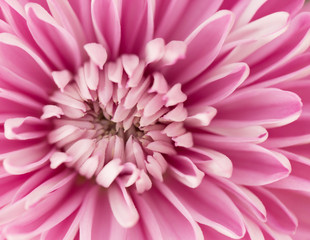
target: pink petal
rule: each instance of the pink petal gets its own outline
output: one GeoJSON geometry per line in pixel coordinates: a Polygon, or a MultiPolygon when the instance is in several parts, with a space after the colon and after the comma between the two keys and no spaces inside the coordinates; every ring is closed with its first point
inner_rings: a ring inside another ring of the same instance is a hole
{"type": "Polygon", "coordinates": [[[246,64],[242,63],[233,63],[235,64],[226,65],[223,67],[219,67],[212,71],[209,71],[196,79],[189,82],[184,88],[185,93],[189,96],[187,103],[187,105],[197,105],[201,104],[208,105],[214,104],[224,99],[233,93],[243,82],[247,78],[249,74],[249,68],[246,64]]]}
{"type": "Polygon", "coordinates": [[[61,71],[56,71],[52,72],[53,79],[58,88],[60,88],[62,91],[68,83],[69,83],[72,78],[72,74],[67,70],[63,70],[61,71]]]}
{"type": "Polygon", "coordinates": [[[235,144],[225,144],[223,143],[220,151],[230,158],[233,164],[234,168],[233,174],[231,179],[236,183],[246,185],[262,185],[280,180],[288,176],[291,171],[291,167],[290,163],[286,157],[281,154],[267,150],[257,145],[251,144],[243,144],[242,147],[238,146],[235,144]]]}
{"type": "Polygon", "coordinates": [[[11,152],[8,155],[4,157],[3,165],[7,172],[11,173],[12,174],[24,174],[35,170],[40,168],[46,164],[49,160],[54,151],[53,149],[51,150],[49,146],[45,143],[43,141],[43,143],[31,146],[31,147],[26,148],[11,152]]]}
{"type": "Polygon", "coordinates": [[[298,220],[298,227],[296,233],[294,234],[294,238],[297,239],[306,239],[309,235],[310,223],[309,219],[308,214],[310,208],[309,203],[309,194],[301,191],[289,191],[286,190],[282,191],[272,191],[280,201],[284,203],[286,207],[292,211],[298,220]]]}
{"type": "Polygon", "coordinates": [[[80,50],[75,40],[72,35],[63,28],[57,24],[55,20],[39,5],[30,3],[31,4],[27,4],[26,10],[28,21],[28,25],[31,32],[34,38],[38,44],[45,53],[56,66],[59,69],[65,69],[76,70],[80,64],[81,58],[80,50]]]}
{"type": "MultiPolygon", "coordinates": [[[[186,240],[190,239],[201,240],[203,239],[202,233],[198,225],[187,210],[182,203],[172,191],[163,184],[158,182],[157,186],[153,188],[149,191],[140,196],[138,195],[134,195],[134,198],[138,206],[140,211],[146,212],[146,209],[141,208],[147,205],[150,210],[148,213],[149,219],[143,219],[143,215],[141,215],[142,221],[151,221],[154,223],[154,227],[148,223],[146,229],[153,237],[156,232],[160,231],[158,238],[176,240],[186,240]]],[[[157,236],[154,238],[157,239],[157,236]]]]}
{"type": "Polygon", "coordinates": [[[82,50],[83,50],[83,45],[84,45],[86,41],[86,37],[84,31],[75,11],[72,8],[69,2],[65,1],[57,0],[49,0],[47,1],[50,12],[57,22],[61,23],[61,24],[67,31],[71,33],[71,34],[76,40],[79,46],[81,54],[83,55],[83,59],[85,59],[86,55],[82,50]]]}
{"type": "Polygon", "coordinates": [[[97,41],[95,34],[92,18],[91,7],[91,0],[69,0],[70,5],[74,11],[80,22],[84,31],[87,42],[92,42],[97,41]]]}
{"type": "MultiPolygon", "coordinates": [[[[61,201],[61,205],[57,207],[50,204],[47,208],[46,206],[38,205],[30,211],[28,211],[25,217],[16,222],[12,225],[8,225],[4,231],[6,236],[9,238],[32,238],[40,233],[50,229],[69,216],[77,209],[83,199],[85,191],[76,191],[75,193],[65,199],[65,201],[61,201]],[[41,217],[40,219],[44,222],[42,223],[41,221],[37,222],[29,221],[30,217],[37,217],[35,218],[41,217]],[[56,207],[56,210],[51,211],[51,207],[56,207]],[[46,210],[42,211],[45,206],[46,210]],[[41,212],[38,214],[33,212],[41,212]]],[[[60,200],[54,197],[54,201],[59,204],[60,204],[60,200]]]]}
{"type": "MultiPolygon", "coordinates": [[[[95,240],[100,240],[101,235],[111,239],[126,239],[126,232],[129,230],[120,225],[117,220],[114,216],[109,203],[109,198],[105,195],[98,194],[96,201],[93,206],[89,206],[88,209],[91,208],[94,213],[91,228],[92,233],[92,237],[95,240]],[[102,226],[102,222],[108,223],[103,225],[102,226]]],[[[90,231],[89,227],[90,221],[85,221],[88,225],[84,226],[86,231],[90,231]]],[[[89,214],[85,208],[86,217],[89,214]]],[[[120,206],[115,206],[118,207],[120,206]]]]}
{"type": "Polygon", "coordinates": [[[5,121],[4,126],[4,133],[7,139],[12,139],[25,140],[45,137],[48,132],[48,124],[44,121],[37,118],[31,117],[28,117],[24,118],[12,118],[5,121]]]}
{"type": "Polygon", "coordinates": [[[34,96],[39,98],[39,99],[44,101],[48,99],[48,92],[46,92],[48,86],[43,87],[41,88],[40,84],[28,80],[23,77],[21,77],[17,75],[16,74],[5,67],[0,67],[0,75],[1,79],[0,88],[21,92],[23,92],[30,96],[34,96]]]}
{"type": "Polygon", "coordinates": [[[284,12],[277,12],[270,15],[267,15],[257,20],[238,28],[229,35],[225,44],[223,47],[222,52],[223,53],[227,52],[228,50],[232,50],[225,58],[224,62],[229,63],[241,61],[253,53],[256,54],[258,49],[270,42],[274,39],[282,34],[286,29],[288,22],[289,18],[289,14],[284,12]]]}
{"type": "Polygon", "coordinates": [[[266,44],[261,48],[245,60],[251,68],[251,73],[249,77],[246,81],[244,85],[249,84],[254,82],[266,74],[289,61],[296,56],[304,52],[310,46],[309,40],[310,36],[309,29],[309,25],[310,13],[301,13],[293,19],[287,31],[279,37],[275,39],[268,44],[266,44]]]}
{"type": "Polygon", "coordinates": [[[195,164],[188,157],[182,156],[169,156],[169,158],[167,159],[170,172],[172,176],[185,185],[191,188],[196,188],[200,185],[202,180],[203,180],[204,174],[203,172],[199,170],[195,164]]]}
{"type": "Polygon", "coordinates": [[[211,175],[214,175],[227,178],[230,178],[232,174],[233,168],[232,163],[229,158],[219,152],[210,149],[199,147],[193,147],[189,149],[182,149],[178,151],[178,153],[186,156],[193,161],[194,164],[201,170],[211,175]]]}
{"type": "Polygon", "coordinates": [[[252,189],[252,190],[259,198],[262,201],[266,208],[267,212],[267,221],[266,223],[270,226],[284,233],[291,234],[295,232],[298,225],[297,219],[289,209],[274,195],[272,193],[265,189],[259,188],[252,189]]]}
{"type": "Polygon", "coordinates": [[[304,1],[300,0],[292,1],[294,2],[287,0],[278,0],[274,1],[266,1],[265,3],[259,10],[255,15],[253,19],[255,20],[256,19],[260,18],[260,17],[268,15],[274,12],[285,11],[289,13],[293,16],[301,9],[304,3],[304,1]]]}
{"type": "Polygon", "coordinates": [[[287,124],[297,119],[301,112],[301,108],[302,104],[300,99],[295,93],[284,91],[268,88],[270,89],[260,89],[240,91],[229,98],[228,98],[217,105],[218,113],[212,123],[215,126],[229,125],[231,127],[243,127],[257,125],[262,125],[268,127],[273,127],[287,124]]]}
{"type": "Polygon", "coordinates": [[[93,62],[101,69],[103,69],[103,67],[106,62],[107,58],[107,54],[106,50],[102,45],[94,43],[91,43],[84,45],[84,48],[87,53],[93,62]]]}
{"type": "Polygon", "coordinates": [[[100,185],[106,188],[108,188],[121,172],[125,166],[121,165],[121,159],[113,159],[105,165],[96,178],[96,182],[100,185]]]}
{"type": "Polygon", "coordinates": [[[309,143],[310,133],[310,125],[309,127],[310,116],[303,113],[305,113],[304,111],[301,116],[295,121],[292,123],[288,125],[286,125],[280,128],[273,128],[268,131],[269,135],[268,139],[267,140],[263,145],[269,148],[282,148],[295,145],[301,144],[305,144],[309,143]]]}
{"type": "Polygon", "coordinates": [[[279,150],[279,152],[285,155],[290,161],[292,167],[292,171],[288,177],[276,182],[270,184],[270,187],[274,188],[287,189],[303,191],[308,192],[310,188],[310,181],[309,174],[308,174],[310,166],[309,159],[305,157],[286,151],[282,150],[279,150]]]}
{"type": "Polygon", "coordinates": [[[253,213],[256,218],[263,222],[265,222],[267,217],[267,212],[265,207],[261,200],[260,200],[258,196],[257,196],[248,189],[242,186],[235,184],[231,181],[229,179],[217,178],[218,183],[220,187],[221,187],[235,196],[237,199],[232,198],[237,205],[239,209],[243,209],[242,208],[246,211],[253,213]]]}
{"type": "Polygon", "coordinates": [[[264,87],[274,86],[275,85],[293,79],[299,79],[304,77],[305,76],[309,75],[310,71],[310,68],[308,64],[307,64],[310,60],[310,53],[305,53],[295,57],[286,63],[279,66],[273,70],[266,74],[255,82],[255,86],[264,87]]]}
{"type": "Polygon", "coordinates": [[[152,39],[153,35],[154,27],[154,18],[153,14],[154,10],[153,8],[154,6],[151,1],[143,0],[133,0],[129,2],[125,1],[122,2],[121,11],[121,17],[122,15],[121,24],[122,34],[121,43],[121,50],[124,52],[132,52],[139,53],[143,51],[146,44],[148,42],[152,39]]]}
{"type": "Polygon", "coordinates": [[[222,3],[222,0],[201,0],[193,2],[189,2],[185,0],[177,0],[173,1],[158,1],[156,8],[155,21],[155,25],[156,29],[155,34],[156,36],[163,37],[169,41],[177,39],[178,40],[183,40],[197,27],[204,21],[216,12],[222,3]],[[177,26],[183,26],[181,28],[177,26]]]}
{"type": "Polygon", "coordinates": [[[171,79],[170,82],[174,83],[178,82],[181,83],[185,83],[198,75],[210,65],[213,61],[217,55],[232,25],[233,18],[230,12],[226,11],[220,11],[215,14],[204,22],[198,27],[189,35],[185,41],[187,44],[187,53],[185,59],[179,61],[169,69],[165,75],[167,79],[171,79]],[[196,46],[201,46],[206,46],[202,49],[196,46]],[[212,38],[208,37],[212,34],[212,38]]]}
{"type": "Polygon", "coordinates": [[[139,219],[139,215],[130,196],[127,191],[124,187],[118,184],[113,184],[109,187],[108,192],[108,196],[110,205],[113,213],[116,219],[122,227],[126,228],[131,227],[135,225],[139,219]]]}
{"type": "Polygon", "coordinates": [[[218,187],[212,183],[211,179],[207,179],[202,182],[198,188],[194,189],[187,188],[179,184],[180,183],[170,181],[168,184],[169,188],[173,191],[196,221],[200,223],[211,227],[222,234],[232,238],[241,238],[245,233],[245,228],[242,216],[238,209],[226,194],[218,187]],[[208,194],[204,193],[208,192],[208,194]]]}
{"type": "Polygon", "coordinates": [[[15,36],[7,33],[0,33],[0,48],[2,53],[0,59],[1,66],[5,67],[12,72],[18,75],[31,82],[33,82],[39,85],[44,89],[49,89],[48,93],[49,92],[54,89],[51,78],[51,70],[41,58],[32,50],[19,39],[15,36]]]}

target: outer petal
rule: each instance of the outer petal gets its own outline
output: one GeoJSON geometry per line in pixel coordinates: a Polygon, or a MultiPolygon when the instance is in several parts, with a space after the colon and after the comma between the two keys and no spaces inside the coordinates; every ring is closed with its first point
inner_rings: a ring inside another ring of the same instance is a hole
{"type": "Polygon", "coordinates": [[[160,0],[156,1],[155,26],[155,33],[156,37],[162,37],[168,41],[175,40],[183,40],[199,25],[208,18],[215,13],[221,4],[223,0],[199,0],[194,2],[185,0],[175,0],[171,1],[160,0]]]}
{"type": "Polygon", "coordinates": [[[156,186],[151,189],[150,191],[146,192],[141,196],[149,207],[153,213],[157,223],[163,239],[180,240],[186,240],[190,239],[197,240],[202,240],[203,238],[202,233],[198,225],[194,220],[190,214],[177,197],[165,184],[156,181],[156,186]]]}
{"type": "Polygon", "coordinates": [[[38,44],[45,53],[55,65],[59,70],[64,69],[77,70],[81,62],[81,55],[79,47],[76,41],[71,34],[59,25],[57,23],[40,5],[34,4],[28,4],[26,8],[27,15],[28,19],[28,25],[31,32],[34,38],[38,44]]]}
{"type": "Polygon", "coordinates": [[[262,188],[252,188],[252,190],[259,198],[264,204],[266,208],[267,212],[267,224],[283,233],[292,234],[296,231],[298,224],[297,219],[289,209],[275,196],[270,192],[269,191],[262,188]]]}
{"type": "Polygon", "coordinates": [[[303,191],[308,192],[310,191],[310,179],[309,175],[310,167],[310,161],[309,159],[284,150],[278,150],[279,152],[283,154],[289,159],[292,166],[292,171],[288,177],[274,183],[270,184],[270,187],[274,188],[287,189],[303,191]]]}
{"type": "Polygon", "coordinates": [[[195,220],[200,223],[212,227],[217,231],[229,237],[234,238],[238,238],[242,237],[245,233],[245,227],[243,221],[242,215],[234,204],[224,192],[217,186],[213,184],[211,179],[206,179],[195,189],[187,188],[180,184],[174,181],[167,182],[168,185],[172,192],[173,191],[188,210],[195,220]],[[225,206],[225,209],[222,207],[225,206]]]}
{"type": "Polygon", "coordinates": [[[253,20],[260,18],[260,17],[268,15],[274,12],[285,11],[289,13],[293,16],[301,9],[304,3],[304,0],[298,0],[294,1],[286,0],[267,0],[263,6],[259,9],[253,18],[253,20]]]}
{"type": "MultiPolygon", "coordinates": [[[[8,238],[21,239],[33,238],[43,232],[52,228],[72,214],[80,204],[86,192],[81,190],[79,191],[75,191],[69,198],[67,194],[65,199],[64,199],[61,191],[59,191],[59,196],[51,198],[50,196],[49,201],[54,201],[55,203],[51,204],[47,204],[48,201],[42,202],[35,207],[28,211],[24,217],[9,225],[5,227],[4,233],[8,238]],[[33,219],[40,219],[40,221],[33,221],[33,219]]],[[[61,188],[62,191],[67,189],[65,188],[61,188]]]]}
{"type": "Polygon", "coordinates": [[[50,148],[47,144],[43,142],[43,143],[31,146],[31,147],[26,148],[11,152],[3,156],[1,156],[4,160],[3,164],[5,169],[10,173],[13,174],[22,174],[33,171],[41,167],[46,164],[54,151],[50,149],[50,148]]]}
{"type": "Polygon", "coordinates": [[[281,66],[289,61],[296,56],[302,53],[309,48],[310,44],[310,32],[309,28],[310,24],[310,13],[302,13],[293,19],[286,32],[279,37],[270,42],[271,43],[266,44],[253,54],[244,60],[249,65],[251,69],[251,73],[248,79],[244,82],[244,86],[250,84],[256,81],[261,77],[273,70],[281,66]]]}
{"type": "Polygon", "coordinates": [[[121,22],[122,36],[121,48],[122,52],[130,53],[134,52],[139,54],[144,48],[145,44],[153,38],[154,26],[154,8],[154,3],[150,0],[133,0],[131,1],[123,1],[122,4],[121,16],[122,16],[121,22]]]}
{"type": "Polygon", "coordinates": [[[97,37],[100,43],[104,45],[110,52],[111,55],[114,59],[117,55],[119,50],[121,38],[121,32],[119,10],[116,1],[97,0],[93,0],[91,5],[92,9],[92,17],[93,23],[97,37]]]}
{"type": "Polygon", "coordinates": [[[293,238],[294,239],[307,239],[310,235],[310,223],[309,218],[310,204],[309,206],[310,201],[310,197],[308,193],[306,193],[299,191],[278,190],[276,191],[272,191],[285,205],[286,206],[292,211],[297,218],[298,220],[298,226],[297,231],[293,238]]]}
{"type": "Polygon", "coordinates": [[[210,65],[213,61],[219,52],[224,41],[232,25],[233,21],[233,16],[231,12],[225,11],[220,11],[215,14],[204,22],[199,26],[187,37],[185,41],[188,45],[185,59],[179,61],[167,70],[166,77],[172,83],[185,83],[198,75],[210,65]],[[202,48],[199,46],[205,46],[202,48]],[[212,35],[212,37],[208,36],[212,35]]]}
{"type": "Polygon", "coordinates": [[[274,152],[268,150],[258,145],[253,144],[227,143],[224,142],[215,144],[211,142],[204,142],[211,147],[216,149],[230,158],[234,167],[233,173],[231,179],[233,181],[236,183],[246,185],[265,185],[265,184],[277,181],[288,176],[291,170],[290,163],[286,157],[281,154],[274,152]]]}
{"type": "Polygon", "coordinates": [[[39,85],[42,88],[49,92],[54,89],[52,84],[51,75],[51,70],[41,58],[30,48],[14,35],[6,33],[0,33],[0,52],[1,50],[0,61],[1,65],[17,75],[22,77],[29,81],[39,85]]]}
{"type": "Polygon", "coordinates": [[[234,64],[226,65],[223,67],[219,67],[213,70],[209,71],[195,79],[194,79],[184,86],[184,92],[187,94],[188,98],[186,105],[197,105],[201,104],[206,105],[211,105],[216,103],[222,100],[227,97],[235,91],[242,83],[247,77],[249,73],[249,67],[244,63],[236,63],[234,64]]]}
{"type": "Polygon", "coordinates": [[[263,89],[247,90],[241,91],[235,94],[216,105],[218,113],[212,123],[215,126],[224,126],[229,124],[230,127],[243,127],[257,125],[262,125],[268,127],[273,127],[287,124],[297,119],[301,112],[302,103],[299,97],[293,93],[270,88],[268,89],[263,89]]]}

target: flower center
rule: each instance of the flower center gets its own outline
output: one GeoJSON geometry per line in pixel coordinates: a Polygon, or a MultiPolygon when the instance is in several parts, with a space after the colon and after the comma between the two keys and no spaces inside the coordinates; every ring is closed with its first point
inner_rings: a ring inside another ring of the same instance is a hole
{"type": "Polygon", "coordinates": [[[167,156],[176,154],[176,147],[191,147],[193,143],[191,133],[186,130],[184,122],[188,114],[183,104],[187,98],[181,89],[181,83],[170,87],[162,74],[156,70],[156,65],[160,64],[160,59],[155,62],[153,66],[144,59],[140,59],[135,55],[123,55],[113,62],[101,62],[92,55],[92,60],[84,64],[74,77],[68,71],[54,72],[53,77],[60,89],[54,92],[51,98],[53,104],[45,106],[42,118],[51,118],[55,129],[48,134],[48,139],[58,150],[51,158],[51,167],[55,168],[63,163],[74,169],[87,178],[94,178],[98,184],[104,187],[108,187],[115,181],[124,181],[124,185],[128,187],[135,186],[139,193],[151,188],[153,178],[163,181],[163,175],[167,169],[167,156]]]}

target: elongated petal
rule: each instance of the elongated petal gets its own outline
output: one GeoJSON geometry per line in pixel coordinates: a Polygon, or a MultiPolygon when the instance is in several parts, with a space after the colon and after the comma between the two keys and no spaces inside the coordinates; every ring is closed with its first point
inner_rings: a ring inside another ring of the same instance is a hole
{"type": "Polygon", "coordinates": [[[213,122],[215,126],[228,125],[231,127],[243,127],[257,125],[262,125],[268,127],[281,126],[289,123],[297,119],[301,112],[302,103],[299,97],[295,93],[283,91],[276,89],[257,89],[255,90],[249,90],[241,91],[230,98],[228,98],[217,105],[218,113],[213,122]]]}
{"type": "Polygon", "coordinates": [[[28,20],[28,25],[31,32],[34,38],[38,44],[50,59],[59,69],[63,69],[67,68],[71,70],[76,70],[79,65],[81,61],[81,57],[80,50],[75,40],[72,35],[63,28],[57,24],[53,18],[39,5],[35,4],[28,4],[26,9],[28,20]]]}
{"type": "Polygon", "coordinates": [[[286,157],[278,153],[272,152],[257,145],[249,144],[243,144],[242,149],[240,146],[236,148],[236,144],[228,144],[226,149],[219,150],[231,159],[234,169],[231,180],[239,184],[250,185],[262,185],[273,182],[279,180],[288,176],[291,170],[290,163],[286,157]]]}
{"type": "Polygon", "coordinates": [[[188,44],[187,49],[186,58],[177,62],[177,63],[167,70],[166,77],[167,79],[171,79],[170,81],[175,83],[176,82],[185,83],[198,75],[210,65],[215,58],[219,52],[222,45],[231,27],[233,21],[233,17],[231,13],[227,11],[220,11],[215,14],[210,18],[204,22],[198,27],[189,35],[185,41],[188,44]],[[201,45],[206,46],[202,49],[196,46],[201,46],[201,45]],[[209,38],[210,34],[214,37],[209,38]]]}
{"type": "Polygon", "coordinates": [[[229,198],[221,189],[217,187],[209,179],[203,181],[198,188],[194,189],[190,189],[183,186],[176,182],[168,183],[173,192],[177,195],[196,221],[200,223],[211,227],[223,234],[229,237],[235,238],[242,237],[245,233],[245,227],[242,219],[242,215],[234,204],[229,198]],[[221,207],[223,206],[227,207],[224,209],[221,207]],[[207,190],[208,194],[205,194],[207,190]]]}

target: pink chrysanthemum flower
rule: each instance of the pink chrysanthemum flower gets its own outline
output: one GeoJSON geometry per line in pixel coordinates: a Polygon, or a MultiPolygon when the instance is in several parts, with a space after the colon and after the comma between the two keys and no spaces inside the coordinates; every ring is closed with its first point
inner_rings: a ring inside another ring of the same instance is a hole
{"type": "Polygon", "coordinates": [[[304,1],[297,0],[37,0],[0,0],[0,117],[1,121],[0,170],[0,239],[38,239],[43,240],[68,239],[95,240],[104,239],[123,240],[203,240],[247,239],[306,240],[310,238],[310,145],[310,51],[310,14],[303,10],[304,1]]]}

